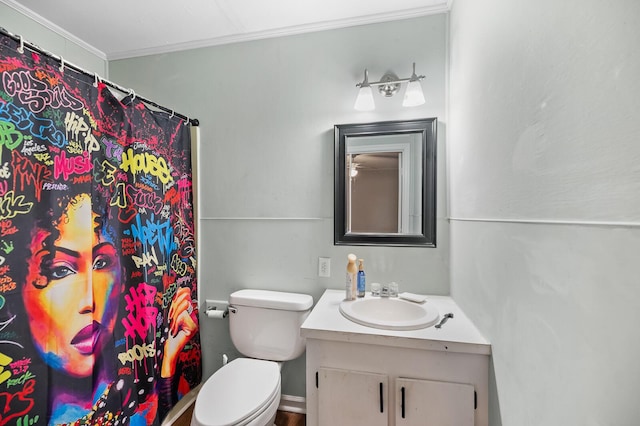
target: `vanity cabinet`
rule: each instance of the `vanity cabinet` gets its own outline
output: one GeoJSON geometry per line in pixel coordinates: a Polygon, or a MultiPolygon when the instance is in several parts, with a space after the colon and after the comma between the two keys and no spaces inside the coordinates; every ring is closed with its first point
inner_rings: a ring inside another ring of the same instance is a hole
{"type": "Polygon", "coordinates": [[[431,328],[411,331],[379,330],[353,323],[341,315],[337,308],[343,297],[343,291],[327,290],[301,328],[301,333],[306,339],[306,399],[307,409],[306,422],[307,426],[343,425],[404,426],[423,425],[488,426],[488,381],[490,346],[450,298],[442,296],[430,297],[430,303],[440,302],[438,308],[441,314],[453,312],[455,316],[440,329],[431,328]]]}
{"type": "Polygon", "coordinates": [[[347,425],[387,426],[388,399],[388,376],[380,374],[341,370],[337,369],[319,368],[318,373],[318,425],[324,426],[347,425]]]}
{"type": "Polygon", "coordinates": [[[473,385],[467,384],[398,378],[395,387],[395,392],[397,404],[395,419],[395,425],[400,426],[444,425],[467,426],[474,426],[475,409],[474,398],[475,391],[473,385]]]}
{"type": "Polygon", "coordinates": [[[353,426],[388,426],[390,406],[395,404],[395,421],[391,424],[406,426],[439,425],[474,426],[474,389],[473,385],[404,378],[391,378],[387,375],[365,372],[323,368],[318,369],[318,426],[348,425],[353,426]],[[389,383],[395,380],[395,395],[389,395],[389,383]]]}

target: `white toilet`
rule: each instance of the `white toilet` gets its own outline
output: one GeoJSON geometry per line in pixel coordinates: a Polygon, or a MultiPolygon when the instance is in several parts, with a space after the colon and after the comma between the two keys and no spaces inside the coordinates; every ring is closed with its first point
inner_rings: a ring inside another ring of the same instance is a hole
{"type": "Polygon", "coordinates": [[[231,339],[238,351],[249,358],[238,358],[228,363],[213,374],[203,385],[197,397],[191,423],[192,426],[220,426],[237,425],[260,426],[273,425],[281,394],[280,371],[281,361],[292,360],[301,355],[305,348],[305,341],[300,335],[300,327],[311,311],[313,300],[310,295],[261,290],[241,290],[231,294],[229,298],[229,322],[231,339]]]}

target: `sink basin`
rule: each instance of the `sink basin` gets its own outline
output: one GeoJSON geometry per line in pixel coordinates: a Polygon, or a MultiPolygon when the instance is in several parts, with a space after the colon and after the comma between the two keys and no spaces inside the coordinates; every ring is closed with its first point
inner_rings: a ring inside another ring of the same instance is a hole
{"type": "Polygon", "coordinates": [[[390,298],[367,297],[353,301],[344,300],[340,303],[339,309],[343,316],[352,321],[359,324],[375,328],[389,330],[415,330],[429,327],[435,324],[439,318],[439,314],[436,308],[427,302],[420,304],[396,298],[390,298]]]}

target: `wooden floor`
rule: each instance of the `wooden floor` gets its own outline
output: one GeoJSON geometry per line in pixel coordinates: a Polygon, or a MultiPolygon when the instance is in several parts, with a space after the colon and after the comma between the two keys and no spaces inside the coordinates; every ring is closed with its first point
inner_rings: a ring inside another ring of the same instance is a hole
{"type": "MultiPolygon", "coordinates": [[[[275,425],[278,426],[306,426],[306,418],[304,414],[300,414],[282,411],[278,411],[276,416],[275,425]]],[[[193,411],[193,405],[188,409],[183,414],[177,421],[173,423],[173,426],[190,426],[190,423],[193,411]]]]}
{"type": "Polygon", "coordinates": [[[276,416],[275,425],[278,426],[306,426],[306,417],[304,414],[300,414],[282,411],[278,411],[276,416]]]}

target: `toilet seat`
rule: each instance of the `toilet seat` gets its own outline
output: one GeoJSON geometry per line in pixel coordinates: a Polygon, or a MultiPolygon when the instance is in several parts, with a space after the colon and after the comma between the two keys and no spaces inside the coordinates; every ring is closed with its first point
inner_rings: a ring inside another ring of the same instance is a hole
{"type": "Polygon", "coordinates": [[[247,424],[273,403],[280,396],[280,370],[277,362],[246,358],[239,358],[232,361],[215,372],[203,385],[196,400],[192,424],[204,426],[219,426],[242,425],[247,424]]]}

